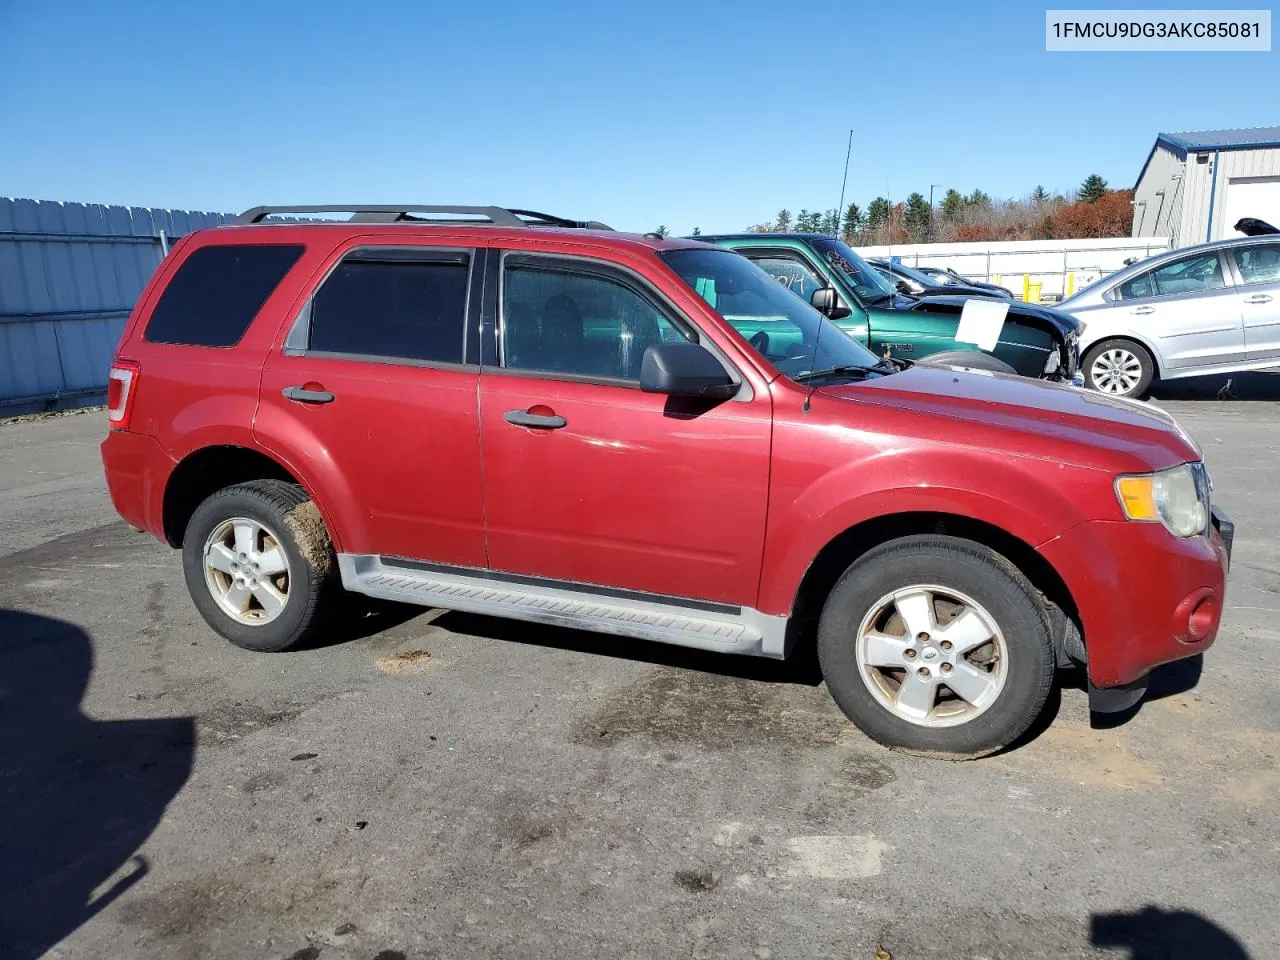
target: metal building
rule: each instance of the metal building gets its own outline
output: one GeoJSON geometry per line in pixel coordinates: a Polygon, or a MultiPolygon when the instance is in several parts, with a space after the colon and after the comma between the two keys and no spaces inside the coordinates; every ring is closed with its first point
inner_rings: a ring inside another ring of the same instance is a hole
{"type": "Polygon", "coordinates": [[[1280,126],[1255,128],[1159,134],[1135,186],[1133,237],[1168,236],[1174,247],[1239,236],[1233,227],[1243,217],[1255,217],[1280,227],[1280,126]]]}

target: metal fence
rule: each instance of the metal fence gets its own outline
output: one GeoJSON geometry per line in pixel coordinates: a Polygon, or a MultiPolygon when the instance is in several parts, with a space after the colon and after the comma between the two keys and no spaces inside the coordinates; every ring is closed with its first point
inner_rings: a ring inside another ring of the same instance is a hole
{"type": "Polygon", "coordinates": [[[234,219],[225,214],[0,198],[0,412],[14,412],[14,408],[46,409],[90,401],[104,393],[109,365],[129,312],[172,241],[190,232],[234,219]]]}

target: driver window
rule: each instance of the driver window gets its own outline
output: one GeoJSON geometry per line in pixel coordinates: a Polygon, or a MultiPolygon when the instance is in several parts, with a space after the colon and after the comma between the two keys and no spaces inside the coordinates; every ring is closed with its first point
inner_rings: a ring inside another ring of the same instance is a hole
{"type": "Polygon", "coordinates": [[[782,285],[808,303],[813,292],[827,285],[804,263],[794,258],[775,255],[749,258],[782,285]]]}

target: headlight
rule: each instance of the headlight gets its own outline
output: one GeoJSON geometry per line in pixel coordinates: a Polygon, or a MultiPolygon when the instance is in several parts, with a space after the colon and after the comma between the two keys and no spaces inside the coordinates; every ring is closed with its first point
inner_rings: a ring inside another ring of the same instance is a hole
{"type": "Polygon", "coordinates": [[[1058,349],[1055,347],[1049,351],[1043,371],[1044,374],[1053,374],[1061,367],[1061,360],[1058,349]]]}
{"type": "Polygon", "coordinates": [[[1130,520],[1162,523],[1175,537],[1184,538],[1204,532],[1209,518],[1209,493],[1211,486],[1207,472],[1201,462],[1179,466],[1152,474],[1121,476],[1115,481],[1115,490],[1122,509],[1130,520]]]}

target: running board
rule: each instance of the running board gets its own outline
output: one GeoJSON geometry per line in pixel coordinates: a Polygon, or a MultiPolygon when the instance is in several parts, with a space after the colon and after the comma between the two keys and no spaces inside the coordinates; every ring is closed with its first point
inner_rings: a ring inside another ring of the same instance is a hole
{"type": "Polygon", "coordinates": [[[754,609],[620,591],[583,585],[533,580],[492,572],[384,559],[376,555],[342,555],[338,557],[342,582],[346,590],[392,601],[581,629],[719,652],[785,658],[787,617],[766,615],[754,609]]]}

